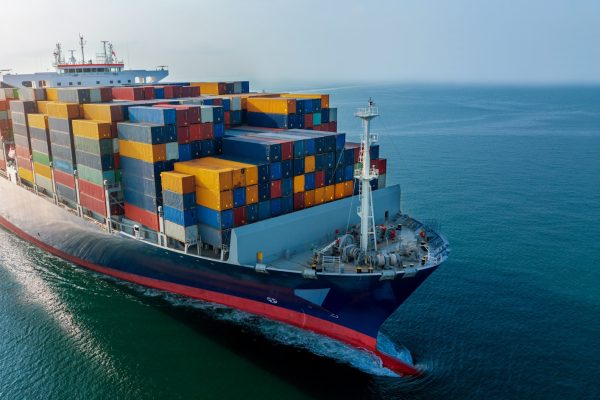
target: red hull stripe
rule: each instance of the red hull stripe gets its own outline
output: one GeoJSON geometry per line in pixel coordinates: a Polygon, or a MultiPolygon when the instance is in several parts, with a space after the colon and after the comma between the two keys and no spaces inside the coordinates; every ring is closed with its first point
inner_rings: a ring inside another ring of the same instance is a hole
{"type": "Polygon", "coordinates": [[[148,287],[166,291],[192,298],[220,304],[282,322],[321,334],[346,343],[358,348],[373,352],[381,358],[384,366],[401,375],[419,375],[420,371],[415,368],[381,352],[376,349],[376,339],[343,326],[308,315],[281,307],[239,297],[187,286],[145,277],[101,266],[76,257],[46,244],[18,228],[0,215],[0,223],[19,236],[52,254],[76,264],[97,272],[148,287]]]}

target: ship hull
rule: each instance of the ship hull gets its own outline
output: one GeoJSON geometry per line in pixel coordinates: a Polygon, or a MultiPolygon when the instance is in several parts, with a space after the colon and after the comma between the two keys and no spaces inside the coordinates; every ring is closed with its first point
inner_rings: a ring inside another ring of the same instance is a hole
{"type": "Polygon", "coordinates": [[[297,272],[275,270],[259,274],[252,266],[238,265],[211,259],[196,257],[156,246],[118,234],[109,234],[91,222],[86,221],[31,192],[0,179],[0,192],[3,200],[0,204],[0,225],[24,239],[56,256],[88,269],[126,281],[192,298],[216,303],[279,321],[321,334],[374,353],[382,359],[383,365],[402,375],[415,375],[419,373],[414,366],[380,351],[376,343],[380,326],[431,273],[436,267],[419,270],[411,277],[383,280],[376,274],[350,275],[319,275],[318,279],[307,279],[297,272]]]}

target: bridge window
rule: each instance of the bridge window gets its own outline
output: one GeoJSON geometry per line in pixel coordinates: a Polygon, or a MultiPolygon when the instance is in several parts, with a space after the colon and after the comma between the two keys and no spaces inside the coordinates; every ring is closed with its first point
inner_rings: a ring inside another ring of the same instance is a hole
{"type": "Polygon", "coordinates": [[[61,82],[57,82],[57,86],[61,86],[63,84],[61,82]]]}
{"type": "Polygon", "coordinates": [[[129,78],[128,83],[131,83],[131,79],[130,80],[129,78]]]}
{"type": "Polygon", "coordinates": [[[110,84],[113,84],[113,80],[110,80],[110,84]]]}
{"type": "Polygon", "coordinates": [[[77,82],[77,85],[81,85],[81,82],[77,82]]]}
{"type": "Polygon", "coordinates": [[[117,83],[121,83],[121,80],[118,80],[117,83]]]}
{"type": "Polygon", "coordinates": [[[83,69],[82,68],[78,68],[77,67],[76,72],[79,73],[83,72],[83,69]]]}
{"type": "Polygon", "coordinates": [[[72,86],[73,84],[73,82],[69,82],[69,85],[72,86]]]}
{"type": "Polygon", "coordinates": [[[96,84],[100,84],[100,81],[96,81],[96,84]]]}

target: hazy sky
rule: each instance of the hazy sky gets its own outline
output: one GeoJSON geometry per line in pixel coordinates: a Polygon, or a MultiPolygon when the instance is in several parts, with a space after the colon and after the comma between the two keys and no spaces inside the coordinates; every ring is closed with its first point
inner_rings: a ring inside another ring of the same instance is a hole
{"type": "Polygon", "coordinates": [[[51,67],[54,44],[62,41],[64,49],[76,49],[79,32],[86,36],[88,56],[100,50],[100,40],[112,40],[119,56],[133,68],[149,68],[166,63],[171,71],[170,80],[186,80],[247,79],[264,84],[292,81],[320,84],[371,80],[452,82],[535,83],[600,82],[600,0],[438,0],[358,1],[298,0],[294,1],[210,0],[129,0],[63,1],[3,0],[0,9],[0,69],[11,68],[16,72],[44,71],[51,67]]]}

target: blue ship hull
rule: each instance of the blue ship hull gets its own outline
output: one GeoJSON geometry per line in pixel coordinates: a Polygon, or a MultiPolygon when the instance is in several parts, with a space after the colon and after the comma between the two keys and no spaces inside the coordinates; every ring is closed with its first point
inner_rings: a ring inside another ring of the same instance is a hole
{"type": "Polygon", "coordinates": [[[189,297],[221,304],[283,322],[322,334],[377,354],[383,360],[383,365],[402,375],[419,374],[415,367],[379,350],[377,340],[380,326],[414,291],[433,271],[437,266],[413,272],[412,276],[398,276],[394,279],[382,280],[379,274],[346,275],[340,274],[319,274],[317,279],[307,279],[299,272],[275,270],[266,274],[257,272],[253,267],[194,256],[157,246],[116,233],[110,233],[39,196],[0,178],[0,225],[53,254],[80,266],[127,281],[189,297]]]}

